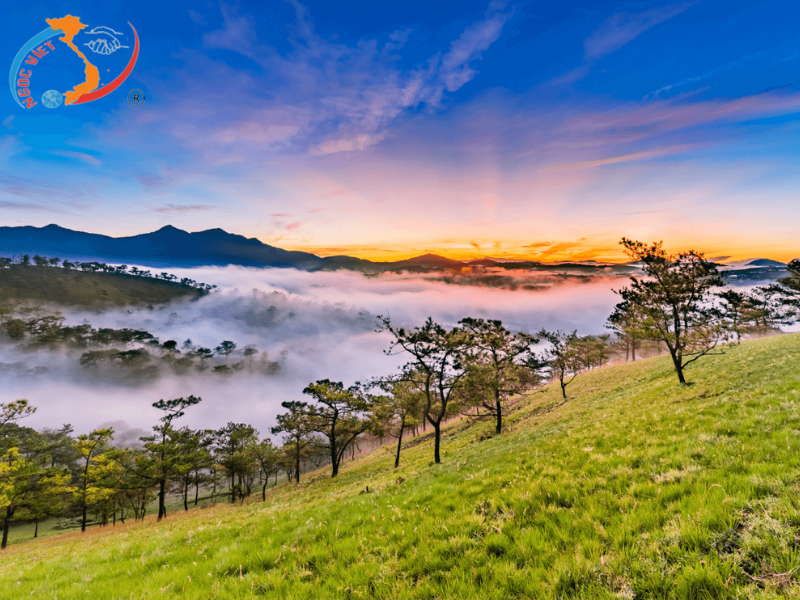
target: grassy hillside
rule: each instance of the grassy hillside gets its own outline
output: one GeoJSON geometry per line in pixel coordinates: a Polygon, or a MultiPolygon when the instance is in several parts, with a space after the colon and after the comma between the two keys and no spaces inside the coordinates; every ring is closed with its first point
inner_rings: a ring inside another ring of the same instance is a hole
{"type": "Polygon", "coordinates": [[[445,434],[443,465],[433,465],[429,440],[404,450],[401,469],[394,470],[388,451],[349,464],[334,482],[320,470],[299,486],[279,486],[266,500],[241,507],[219,506],[154,522],[52,538],[8,548],[0,565],[0,598],[248,598],[252,597],[401,598],[767,598],[797,594],[800,574],[800,334],[749,341],[721,356],[704,358],[687,371],[692,385],[679,387],[666,357],[608,367],[581,376],[569,387],[570,401],[561,405],[557,385],[528,395],[510,414],[508,433],[486,439],[491,425],[456,423],[445,434]]]}
{"type": "Polygon", "coordinates": [[[184,286],[179,283],[121,274],[98,272],[86,272],[47,267],[13,265],[8,268],[0,269],[0,301],[17,300],[72,306],[126,306],[164,303],[174,299],[196,297],[202,293],[197,290],[184,286]]]}

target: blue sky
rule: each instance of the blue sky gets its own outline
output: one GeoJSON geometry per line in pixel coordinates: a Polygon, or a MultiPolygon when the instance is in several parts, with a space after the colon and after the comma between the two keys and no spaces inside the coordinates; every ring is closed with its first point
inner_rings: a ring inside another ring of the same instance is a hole
{"type": "Polygon", "coordinates": [[[0,47],[8,65],[24,42],[47,26],[44,19],[78,14],[89,25],[136,26],[142,51],[132,75],[119,91],[86,105],[26,111],[18,107],[8,91],[0,95],[0,222],[6,225],[51,223],[114,235],[131,235],[170,224],[190,230],[220,227],[287,248],[373,257],[404,257],[427,251],[456,256],[516,256],[547,260],[615,257],[620,236],[663,240],[672,248],[696,247],[717,255],[787,258],[800,255],[798,137],[800,62],[799,3],[787,1],[605,2],[342,2],[90,2],[16,3],[6,8],[0,47]],[[125,100],[128,88],[144,89],[146,105],[132,109],[125,100]]]}

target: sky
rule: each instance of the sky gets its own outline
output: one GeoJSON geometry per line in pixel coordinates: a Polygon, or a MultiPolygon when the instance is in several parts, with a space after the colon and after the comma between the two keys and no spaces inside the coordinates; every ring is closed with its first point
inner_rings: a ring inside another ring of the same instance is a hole
{"type": "MultiPolygon", "coordinates": [[[[77,14],[85,24],[129,31],[129,22],[140,37],[140,53],[133,72],[120,89],[94,102],[74,106],[21,108],[8,89],[0,94],[0,225],[58,225],[116,236],[140,234],[169,224],[192,231],[218,227],[288,249],[392,260],[432,252],[456,258],[493,257],[544,260],[620,260],[619,239],[663,240],[670,250],[698,249],[713,257],[790,259],[800,255],[800,171],[797,167],[800,99],[800,4],[791,0],[662,2],[576,1],[362,1],[180,2],[71,0],[4,5],[0,53],[9,68],[20,47],[47,26],[45,19],[77,14]],[[147,98],[140,108],[128,105],[127,91],[140,88],[147,98]]],[[[83,66],[77,56],[58,75],[83,80],[83,66]]]]}

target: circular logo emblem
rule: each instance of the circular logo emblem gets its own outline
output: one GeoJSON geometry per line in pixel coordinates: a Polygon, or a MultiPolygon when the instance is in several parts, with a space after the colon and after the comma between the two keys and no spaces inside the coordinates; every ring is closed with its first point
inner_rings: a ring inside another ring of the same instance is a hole
{"type": "Polygon", "coordinates": [[[139,54],[139,37],[133,25],[122,26],[118,24],[86,24],[77,16],[67,15],[59,18],[45,19],[49,27],[33,37],[20,49],[11,65],[9,81],[12,96],[21,107],[29,109],[40,106],[50,109],[87,103],[106,96],[118,88],[132,72],[139,54]]]}
{"type": "Polygon", "coordinates": [[[42,96],[42,103],[45,107],[50,108],[58,108],[62,104],[63,98],[62,94],[55,90],[47,90],[42,96]]]}
{"type": "Polygon", "coordinates": [[[139,89],[135,88],[128,93],[128,101],[131,106],[136,107],[141,106],[144,102],[145,97],[143,92],[139,89]]]}

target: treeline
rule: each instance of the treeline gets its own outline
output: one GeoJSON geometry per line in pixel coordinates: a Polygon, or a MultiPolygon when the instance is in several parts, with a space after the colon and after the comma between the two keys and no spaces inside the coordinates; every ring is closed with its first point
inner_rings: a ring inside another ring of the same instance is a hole
{"type": "Polygon", "coordinates": [[[35,538],[40,520],[58,516],[70,518],[85,531],[91,514],[100,525],[144,518],[154,499],[158,501],[158,519],[166,517],[166,499],[168,494],[179,494],[187,511],[190,503],[197,504],[201,487],[211,488],[216,497],[217,487],[228,481],[227,493],[233,502],[251,494],[257,483],[264,494],[269,477],[276,476],[285,460],[269,440],[260,440],[257,432],[252,426],[231,423],[217,431],[174,427],[174,421],[183,415],[185,409],[198,403],[201,398],[188,397],[154,403],[165,414],[150,435],[141,437],[141,448],[117,448],[111,445],[114,429],[100,429],[74,437],[71,425],[38,431],[19,425],[18,421],[34,413],[36,409],[23,400],[0,405],[0,515],[3,523],[2,548],[7,547],[9,527],[14,521],[36,522],[35,538]]]}
{"type": "Polygon", "coordinates": [[[216,375],[226,376],[241,372],[257,372],[267,375],[277,374],[280,370],[280,363],[269,360],[268,354],[251,344],[240,349],[235,341],[224,340],[214,348],[199,346],[188,339],[179,344],[176,340],[161,341],[149,332],[135,329],[94,328],[87,322],[76,325],[66,325],[63,315],[46,311],[40,307],[14,303],[0,304],[0,331],[10,341],[31,350],[54,350],[82,351],[78,360],[79,366],[96,372],[103,368],[111,369],[109,374],[116,377],[122,372],[130,381],[148,381],[159,375],[159,365],[168,367],[171,372],[180,375],[208,371],[216,375]]]}
{"type": "Polygon", "coordinates": [[[10,267],[11,265],[60,268],[68,270],[77,270],[85,272],[101,272],[155,279],[178,283],[183,286],[193,288],[208,293],[218,286],[199,282],[187,277],[182,278],[166,272],[157,273],[125,265],[112,265],[95,261],[89,262],[83,262],[71,261],[54,257],[47,257],[36,255],[32,256],[25,254],[15,258],[0,257],[0,268],[10,267]]]}
{"type": "Polygon", "coordinates": [[[240,502],[260,489],[263,500],[269,481],[282,473],[298,483],[303,470],[329,465],[334,478],[348,454],[353,457],[359,440],[397,438],[394,466],[399,466],[404,437],[432,430],[434,462],[441,462],[442,426],[453,417],[492,420],[496,434],[503,432],[504,419],[514,395],[547,382],[558,382],[564,402],[569,384],[583,372],[604,365],[626,345],[628,359],[646,342],[670,354],[679,382],[685,383],[685,368],[701,357],[719,353],[745,335],[767,332],[796,319],[800,310],[800,260],[789,263],[788,276],[768,288],[769,303],[748,304],[765,290],[743,293],[714,289],[723,286],[717,267],[695,251],[670,256],[659,242],[649,245],[622,239],[626,253],[642,263],[644,275],[617,292],[622,298],[608,322],[618,335],[587,336],[543,329],[534,334],[510,332],[500,321],[466,318],[450,329],[430,319],[411,329],[395,326],[387,316],[380,319],[378,330],[391,337],[387,353],[404,355],[409,359],[397,373],[349,385],[325,379],[309,384],[302,392],[309,400],[284,402],[270,434],[282,437],[279,447],[250,425],[230,423],[218,430],[195,430],[177,426],[177,420],[202,399],[192,396],[153,403],[164,414],[150,435],[141,438],[142,448],[113,448],[113,430],[101,429],[73,439],[71,427],[35,432],[16,423],[34,410],[24,399],[3,405],[0,420],[0,515],[3,519],[3,547],[7,542],[8,525],[14,520],[37,521],[57,513],[76,517],[84,530],[89,512],[102,524],[127,518],[142,519],[151,503],[157,500],[159,520],[167,516],[166,497],[179,494],[187,511],[193,494],[195,505],[201,489],[223,490],[230,502],[240,502]]]}

